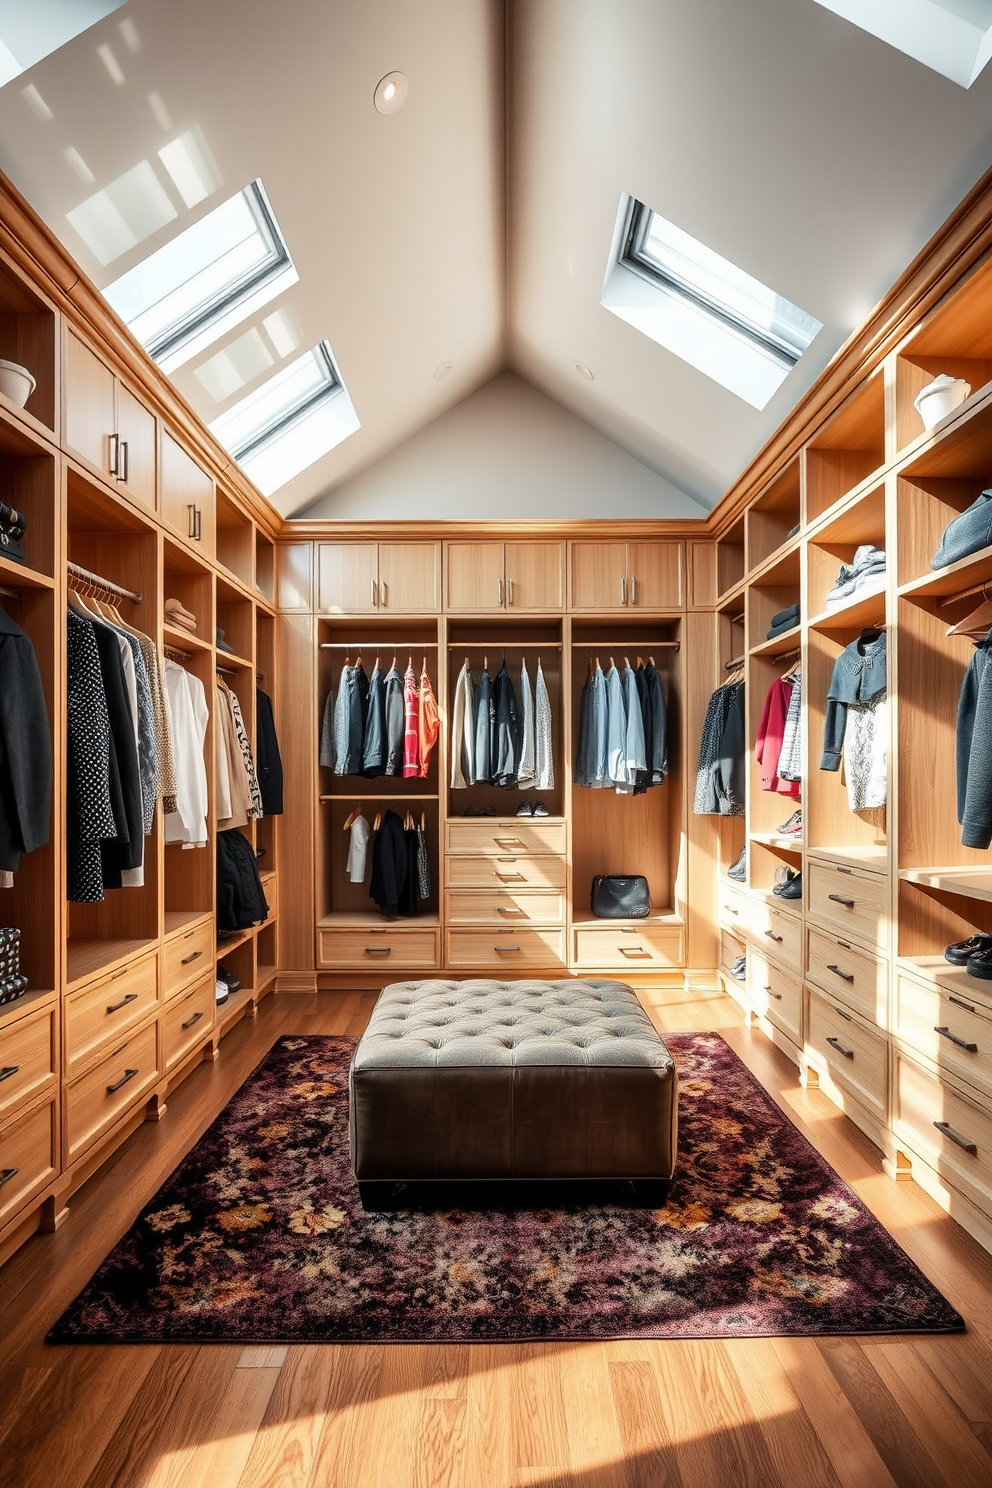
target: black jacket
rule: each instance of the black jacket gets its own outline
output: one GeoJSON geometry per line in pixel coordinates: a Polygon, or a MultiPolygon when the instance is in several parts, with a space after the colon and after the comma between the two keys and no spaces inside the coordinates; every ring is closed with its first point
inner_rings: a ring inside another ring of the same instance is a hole
{"type": "Polygon", "coordinates": [[[256,765],[264,816],[283,814],[283,769],[275,727],[272,703],[268,695],[257,689],[256,694],[256,726],[257,738],[256,765]]]}
{"type": "Polygon", "coordinates": [[[394,811],[388,809],[373,840],[370,896],[385,914],[394,916],[400,913],[409,869],[408,851],[401,819],[394,811]]]}
{"type": "Polygon", "coordinates": [[[216,840],[217,860],[217,929],[228,932],[243,930],[268,918],[268,907],[259,875],[253,847],[237,828],[218,832],[216,840]]]}
{"type": "Polygon", "coordinates": [[[744,815],[745,751],[744,705],[744,683],[730,683],[718,688],[711,697],[702,732],[693,807],[695,814],[715,814],[725,816],[744,815]]]}
{"type": "Polygon", "coordinates": [[[116,840],[104,841],[102,848],[104,888],[121,887],[121,870],[139,867],[143,860],[143,813],[138,755],[120,647],[116,632],[97,622],[94,628],[106,698],[112,745],[112,768],[115,759],[123,804],[123,819],[115,812],[118,829],[116,840]]]}
{"type": "Polygon", "coordinates": [[[490,782],[504,787],[516,785],[522,745],[522,733],[515,690],[504,662],[493,684],[491,713],[494,723],[490,747],[490,782]]]}
{"type": "Polygon", "coordinates": [[[16,871],[21,853],[32,850],[48,841],[52,778],[52,755],[49,721],[34,645],[0,606],[0,870],[16,871]]]}

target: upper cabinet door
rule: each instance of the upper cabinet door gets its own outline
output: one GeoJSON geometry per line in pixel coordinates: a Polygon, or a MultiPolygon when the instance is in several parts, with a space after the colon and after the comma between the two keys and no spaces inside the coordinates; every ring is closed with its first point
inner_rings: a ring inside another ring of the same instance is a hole
{"type": "Polygon", "coordinates": [[[623,610],[627,605],[629,598],[626,569],[627,545],[624,541],[613,542],[575,541],[571,545],[571,608],[575,610],[608,611],[623,610]]]}
{"type": "Polygon", "coordinates": [[[65,383],[64,431],[66,442],[73,452],[90,465],[105,479],[113,479],[117,473],[115,389],[115,375],[70,329],[66,328],[64,369],[65,383]]]}
{"type": "Polygon", "coordinates": [[[318,610],[327,613],[364,613],[375,612],[377,608],[378,569],[376,543],[318,543],[317,550],[318,610]]]}
{"type": "Polygon", "coordinates": [[[207,474],[168,431],[163,428],[161,440],[161,515],[190,546],[213,557],[215,552],[215,503],[213,479],[207,474]]]}
{"type": "Polygon", "coordinates": [[[683,600],[683,544],[678,541],[647,541],[627,543],[627,591],[628,607],[654,611],[681,607],[683,600]]]}
{"type": "Polygon", "coordinates": [[[565,575],[564,544],[559,542],[512,542],[504,544],[505,582],[504,598],[507,611],[561,611],[564,605],[565,575]]]}
{"type": "Polygon", "coordinates": [[[124,385],[118,383],[117,431],[120,439],[118,480],[123,491],[133,500],[153,510],[156,502],[156,419],[129,391],[124,385]]]}
{"type": "Polygon", "coordinates": [[[445,582],[446,608],[450,611],[482,612],[503,610],[505,604],[504,545],[500,542],[447,542],[445,546],[445,582]]]}
{"type": "Polygon", "coordinates": [[[378,544],[377,609],[401,614],[437,613],[440,607],[441,550],[439,542],[398,542],[378,544]]]}

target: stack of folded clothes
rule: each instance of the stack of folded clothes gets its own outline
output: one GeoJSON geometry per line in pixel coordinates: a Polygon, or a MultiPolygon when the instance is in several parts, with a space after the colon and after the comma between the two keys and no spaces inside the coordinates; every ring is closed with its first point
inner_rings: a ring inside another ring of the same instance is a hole
{"type": "Polygon", "coordinates": [[[166,623],[175,627],[187,631],[192,634],[196,631],[196,616],[185,609],[180,600],[173,598],[165,599],[164,609],[166,623]]]}
{"type": "Polygon", "coordinates": [[[216,629],[216,647],[221,650],[231,655],[237,654],[232,646],[225,640],[225,630],[218,626],[216,629]]]}
{"type": "Polygon", "coordinates": [[[841,564],[835,584],[826,597],[825,609],[841,608],[857,599],[881,592],[885,587],[886,559],[885,551],[869,543],[857,547],[851,564],[841,564]]]}
{"type": "Polygon", "coordinates": [[[798,625],[800,617],[800,606],[798,602],[773,615],[767,637],[769,641],[798,625]]]}

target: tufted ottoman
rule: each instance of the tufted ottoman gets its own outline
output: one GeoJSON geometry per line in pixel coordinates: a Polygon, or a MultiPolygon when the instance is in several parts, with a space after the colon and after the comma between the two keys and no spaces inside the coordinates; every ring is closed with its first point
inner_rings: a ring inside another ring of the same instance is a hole
{"type": "Polygon", "coordinates": [[[377,1207],[394,1181],[613,1178],[652,1180],[653,1201],[674,1170],[677,1141],[678,1084],[674,1062],[631,989],[615,981],[500,982],[488,980],[399,982],[383,989],[353,1058],[350,1076],[350,1127],[352,1163],[365,1207],[377,1207]]]}

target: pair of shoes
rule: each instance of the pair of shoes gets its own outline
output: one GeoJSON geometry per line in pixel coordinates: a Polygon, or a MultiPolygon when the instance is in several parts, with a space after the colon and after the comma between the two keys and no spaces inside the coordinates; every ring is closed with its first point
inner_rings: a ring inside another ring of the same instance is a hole
{"type": "Polygon", "coordinates": [[[835,584],[826,597],[825,608],[839,607],[846,604],[856,596],[861,597],[880,592],[885,587],[886,553],[872,544],[863,544],[856,549],[852,564],[841,564],[835,584]]]}
{"type": "Polygon", "coordinates": [[[969,975],[985,980],[992,980],[992,934],[978,933],[971,937],[947,946],[944,953],[946,961],[959,966],[963,965],[969,975]]]}
{"type": "Polygon", "coordinates": [[[739,981],[744,981],[746,976],[746,956],[742,954],[728,970],[730,976],[739,981]]]}
{"type": "Polygon", "coordinates": [[[233,994],[240,990],[241,986],[240,979],[223,967],[217,969],[217,980],[218,984],[223,983],[229,993],[233,994]]]}
{"type": "Polygon", "coordinates": [[[802,873],[784,866],[776,870],[776,880],[772,891],[775,895],[784,899],[797,900],[802,898],[802,873]]]}
{"type": "Polygon", "coordinates": [[[746,857],[747,849],[743,847],[739,856],[735,863],[727,870],[727,877],[735,881],[742,882],[746,881],[747,868],[746,865],[746,857]]]}
{"type": "Polygon", "coordinates": [[[226,983],[218,977],[215,982],[215,1001],[217,1006],[223,1005],[228,999],[230,995],[230,991],[226,983]]]}
{"type": "Polygon", "coordinates": [[[545,803],[538,801],[531,806],[530,802],[524,801],[518,807],[516,813],[516,817],[548,817],[550,813],[545,803]]]}
{"type": "Polygon", "coordinates": [[[777,828],[778,835],[800,837],[802,833],[802,810],[796,810],[788,820],[777,828]]]}

